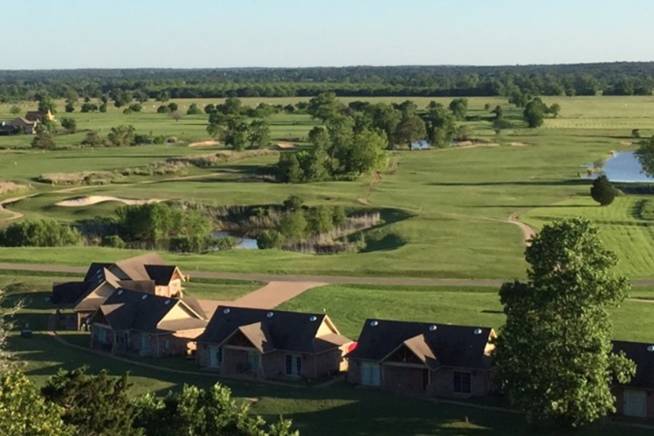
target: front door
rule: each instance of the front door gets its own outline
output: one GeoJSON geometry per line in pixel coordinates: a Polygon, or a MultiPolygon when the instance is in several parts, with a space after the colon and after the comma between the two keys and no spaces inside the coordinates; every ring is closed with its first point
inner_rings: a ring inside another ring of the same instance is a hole
{"type": "Polygon", "coordinates": [[[286,376],[297,377],[301,376],[302,363],[301,356],[293,355],[286,355],[285,360],[286,376]]]}
{"type": "Polygon", "coordinates": [[[623,406],[623,412],[625,416],[636,417],[647,417],[647,395],[645,391],[635,390],[631,390],[627,389],[624,391],[623,406]]]}

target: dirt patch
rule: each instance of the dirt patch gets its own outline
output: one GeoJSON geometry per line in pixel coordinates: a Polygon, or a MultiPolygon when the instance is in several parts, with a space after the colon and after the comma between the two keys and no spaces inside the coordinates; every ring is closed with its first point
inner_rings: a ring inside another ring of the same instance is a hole
{"type": "Polygon", "coordinates": [[[521,229],[523,236],[524,243],[527,247],[531,245],[531,240],[536,236],[537,232],[531,227],[523,222],[519,221],[519,216],[515,213],[511,214],[507,220],[507,222],[513,224],[517,226],[521,229]]]}
{"type": "Polygon", "coordinates": [[[620,146],[627,147],[631,146],[633,143],[632,141],[628,141],[624,140],[626,141],[621,141],[619,144],[620,146]]]}
{"type": "Polygon", "coordinates": [[[205,141],[194,142],[187,145],[190,147],[207,147],[220,145],[220,141],[211,140],[207,140],[205,141]]]}
{"type": "Polygon", "coordinates": [[[296,146],[294,143],[283,141],[276,143],[277,148],[281,150],[292,150],[296,148],[296,146]]]}
{"type": "Polygon", "coordinates": [[[510,146],[515,147],[526,147],[527,145],[527,144],[520,142],[512,142],[511,141],[510,146]]]}
{"type": "Polygon", "coordinates": [[[0,181],[0,194],[4,194],[18,191],[22,191],[28,189],[28,186],[6,181],[0,181]]]}
{"type": "Polygon", "coordinates": [[[55,203],[56,206],[65,207],[83,207],[111,201],[118,202],[128,205],[139,205],[159,202],[163,200],[157,199],[138,200],[132,199],[126,199],[109,196],[99,196],[86,196],[62,201],[55,203]]]}
{"type": "Polygon", "coordinates": [[[462,142],[455,143],[453,147],[453,148],[458,149],[467,149],[485,147],[497,147],[500,145],[497,143],[486,142],[464,141],[460,141],[462,142]]]}

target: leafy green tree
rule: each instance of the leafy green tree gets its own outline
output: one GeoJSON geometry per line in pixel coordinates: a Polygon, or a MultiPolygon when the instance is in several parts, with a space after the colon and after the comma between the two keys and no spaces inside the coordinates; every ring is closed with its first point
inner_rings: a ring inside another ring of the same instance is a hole
{"type": "Polygon", "coordinates": [[[169,113],[169,117],[176,121],[177,123],[181,118],[182,120],[183,116],[181,112],[177,110],[176,110],[169,113]]]}
{"type": "Polygon", "coordinates": [[[260,148],[268,146],[270,142],[270,128],[268,124],[265,120],[261,119],[254,119],[250,124],[248,130],[248,139],[251,148],[260,148]]]}
{"type": "Polygon", "coordinates": [[[171,102],[167,104],[168,110],[168,112],[174,112],[178,110],[179,108],[177,103],[175,102],[171,102]]]}
{"type": "Polygon", "coordinates": [[[590,194],[593,199],[602,206],[610,205],[618,194],[618,190],[613,186],[605,175],[601,175],[594,180],[592,186],[590,190],[590,194]]]}
{"type": "Polygon", "coordinates": [[[284,215],[280,221],[279,226],[279,230],[284,237],[289,240],[301,240],[306,234],[308,224],[304,214],[303,210],[299,209],[288,212],[284,215]]]}
{"type": "Polygon", "coordinates": [[[305,178],[296,153],[290,153],[280,153],[279,160],[276,169],[276,179],[281,182],[288,183],[299,183],[305,178]]]}
{"type": "Polygon", "coordinates": [[[57,405],[46,401],[40,394],[38,390],[28,378],[21,372],[14,368],[0,371],[0,434],[4,435],[19,436],[72,436],[74,432],[72,427],[65,425],[61,418],[62,409],[57,405]]]}
{"type": "Polygon", "coordinates": [[[355,134],[346,165],[347,172],[357,174],[364,174],[373,171],[382,169],[387,165],[388,159],[386,151],[388,142],[384,134],[376,131],[366,130],[355,134]]]}
{"type": "Polygon", "coordinates": [[[453,138],[456,131],[456,126],[453,114],[449,111],[441,104],[432,101],[428,106],[428,109],[425,117],[427,124],[427,135],[432,146],[441,148],[449,146],[453,138]]]}
{"type": "Polygon", "coordinates": [[[75,133],[77,128],[76,121],[74,118],[62,118],[60,122],[61,122],[61,126],[65,129],[67,133],[75,133]]]}
{"type": "Polygon", "coordinates": [[[646,140],[641,141],[639,148],[635,151],[636,156],[639,161],[644,172],[650,176],[654,176],[654,135],[652,137],[646,140]]]}
{"type": "Polygon", "coordinates": [[[266,249],[281,248],[284,242],[284,237],[279,231],[275,230],[263,230],[259,235],[257,239],[257,245],[259,249],[266,249]]]}
{"type": "Polygon", "coordinates": [[[322,120],[323,122],[340,115],[345,111],[345,106],[341,101],[337,99],[335,94],[331,92],[326,93],[322,93],[310,100],[308,104],[307,111],[312,117],[322,120]]]}
{"type": "Polygon", "coordinates": [[[129,104],[133,98],[132,93],[124,90],[116,90],[111,93],[111,97],[114,101],[114,106],[118,108],[122,107],[129,104]]]}
{"type": "Polygon", "coordinates": [[[321,205],[307,210],[308,231],[312,234],[321,234],[329,232],[334,228],[333,217],[333,212],[331,208],[325,205],[321,205]]]}
{"type": "Polygon", "coordinates": [[[543,124],[547,108],[540,98],[534,98],[527,103],[523,112],[523,116],[525,120],[530,128],[535,128],[539,127],[543,124]]]}
{"type": "Polygon", "coordinates": [[[82,238],[80,234],[77,230],[70,226],[49,218],[47,219],[30,219],[17,222],[11,224],[5,228],[0,230],[0,246],[17,247],[23,246],[52,247],[74,245],[82,243],[82,238]]]}
{"type": "Polygon", "coordinates": [[[557,103],[553,103],[547,110],[547,113],[551,115],[552,115],[553,118],[557,118],[559,115],[561,110],[561,106],[557,103]]]}
{"type": "Polygon", "coordinates": [[[394,139],[397,144],[409,146],[414,141],[425,138],[427,134],[425,122],[417,115],[413,113],[405,113],[396,128],[394,135],[394,139]]]}
{"type": "Polygon", "coordinates": [[[156,98],[158,102],[159,101],[163,103],[167,102],[170,98],[170,94],[166,91],[160,91],[156,98]]]}
{"type": "Polygon", "coordinates": [[[465,119],[468,107],[468,100],[464,98],[456,98],[451,101],[449,105],[449,109],[457,120],[461,120],[465,119]]]}
{"type": "Polygon", "coordinates": [[[74,112],[75,110],[75,105],[73,101],[69,101],[67,100],[65,104],[65,112],[70,113],[74,112]]]}
{"type": "Polygon", "coordinates": [[[39,100],[38,105],[38,111],[42,112],[46,112],[50,111],[52,114],[56,113],[56,105],[54,101],[48,97],[44,97],[39,100]]]}
{"type": "Polygon", "coordinates": [[[118,378],[111,377],[104,369],[97,375],[89,375],[85,367],[69,371],[60,370],[57,374],[50,378],[47,383],[42,389],[42,393],[45,399],[58,405],[62,410],[61,417],[65,423],[76,427],[76,434],[83,435],[141,435],[141,431],[133,426],[136,411],[129,398],[128,392],[129,386],[126,375],[118,378]]]}
{"type": "Polygon", "coordinates": [[[55,147],[54,139],[50,131],[47,126],[43,123],[38,123],[36,127],[36,131],[35,135],[32,140],[31,145],[34,148],[47,149],[51,149],[55,147]]]}
{"type": "Polygon", "coordinates": [[[21,109],[19,106],[15,105],[13,105],[10,109],[10,113],[14,115],[17,115],[21,113],[21,109]]]}
{"type": "Polygon", "coordinates": [[[195,386],[184,385],[180,393],[171,395],[162,400],[158,400],[150,398],[140,401],[139,405],[142,425],[148,436],[209,435],[254,436],[299,436],[298,432],[293,430],[291,422],[286,420],[281,420],[272,424],[267,424],[261,417],[251,414],[247,403],[237,401],[233,399],[229,388],[217,384],[207,389],[203,389],[195,386]]]}
{"type": "Polygon", "coordinates": [[[85,138],[81,141],[81,145],[84,145],[94,147],[100,146],[104,145],[104,140],[99,134],[97,131],[91,130],[93,131],[88,131],[85,138]]]}
{"type": "Polygon", "coordinates": [[[195,115],[202,114],[203,112],[203,110],[195,103],[191,103],[193,104],[190,104],[187,110],[187,114],[190,115],[195,115]]]}
{"type": "Polygon", "coordinates": [[[496,352],[497,380],[517,408],[524,411],[530,422],[552,422],[566,426],[579,427],[597,420],[615,410],[615,399],[610,391],[614,379],[626,384],[634,373],[634,365],[625,356],[612,353],[610,308],[623,301],[629,289],[628,279],[611,272],[617,261],[616,256],[602,245],[598,235],[598,229],[585,219],[573,218],[546,225],[527,248],[528,280],[524,282],[505,283],[499,292],[506,316],[506,321],[497,340],[496,352]]]}
{"type": "Polygon", "coordinates": [[[237,116],[241,114],[242,108],[242,103],[240,99],[234,97],[230,97],[225,100],[223,104],[217,105],[216,109],[226,115],[230,115],[237,116]]]}
{"type": "Polygon", "coordinates": [[[104,102],[98,107],[98,111],[102,113],[106,113],[107,111],[107,104],[108,103],[104,102]]]}
{"type": "Polygon", "coordinates": [[[133,126],[129,125],[121,125],[116,127],[112,127],[107,135],[107,139],[108,145],[117,147],[124,146],[130,146],[135,144],[135,130],[133,126]]]}
{"type": "Polygon", "coordinates": [[[243,118],[239,116],[233,116],[228,118],[224,135],[224,141],[226,145],[236,150],[242,150],[246,147],[249,135],[249,126],[243,118]]]}
{"type": "Polygon", "coordinates": [[[332,211],[333,213],[332,220],[333,224],[337,227],[342,225],[345,224],[345,223],[347,219],[347,215],[345,209],[341,206],[335,206],[332,211]]]}

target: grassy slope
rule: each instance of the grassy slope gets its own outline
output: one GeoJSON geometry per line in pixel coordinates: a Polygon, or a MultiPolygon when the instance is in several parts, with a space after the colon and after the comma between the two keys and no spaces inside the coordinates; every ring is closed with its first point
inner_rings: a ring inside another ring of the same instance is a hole
{"type": "MultiPolygon", "coordinates": [[[[503,324],[504,319],[497,289],[483,288],[458,288],[454,290],[443,288],[424,288],[357,286],[339,286],[333,285],[310,290],[280,307],[284,309],[313,312],[326,310],[344,335],[354,338],[358,337],[360,330],[365,319],[371,318],[488,326],[498,328],[503,324]]],[[[651,342],[654,338],[654,320],[651,315],[654,311],[654,304],[630,300],[613,310],[614,337],[618,339],[651,342]]],[[[645,290],[634,291],[634,297],[651,298],[654,294],[645,290]]]]}
{"type": "MultiPolygon", "coordinates": [[[[502,146],[493,148],[455,149],[417,153],[403,152],[394,154],[400,166],[391,174],[384,174],[380,184],[371,187],[370,180],[293,185],[253,182],[248,178],[258,165],[274,162],[274,158],[261,158],[227,164],[206,174],[206,179],[184,180],[91,187],[69,194],[97,193],[133,198],[190,198],[217,204],[280,202],[290,194],[301,194],[309,203],[335,204],[360,208],[365,201],[372,207],[402,208],[414,216],[385,228],[395,240],[407,241],[403,246],[387,246],[388,250],[367,253],[315,256],[273,251],[258,253],[238,251],[201,256],[168,256],[189,268],[217,270],[344,274],[377,274],[447,277],[500,278],[521,277],[524,273],[521,235],[518,227],[504,222],[512,212],[531,219],[532,212],[587,193],[589,187],[577,178],[583,164],[607,156],[609,151],[620,148],[631,130],[626,128],[629,119],[646,135],[654,123],[649,115],[654,97],[613,98],[585,98],[551,98],[563,107],[561,119],[547,120],[544,127],[538,130],[518,129],[504,133],[497,140],[502,143],[523,142],[527,147],[502,146]]],[[[204,151],[178,146],[149,146],[120,149],[73,150],[50,153],[8,153],[9,159],[0,159],[0,171],[18,181],[29,180],[42,172],[55,170],[108,169],[146,163],[175,154],[200,153],[204,151]]],[[[119,258],[127,253],[95,248],[73,248],[64,250],[1,249],[0,260],[48,261],[55,256],[61,262],[82,264],[92,257],[100,259],[119,258]]],[[[29,216],[53,216],[67,220],[110,214],[114,204],[80,209],[64,209],[51,206],[67,193],[24,200],[12,207],[29,216]]],[[[652,276],[654,258],[646,254],[639,260],[622,261],[621,269],[635,277],[652,276]]],[[[476,98],[470,102],[472,115],[484,115],[483,105],[499,103],[498,99],[476,98]]],[[[631,241],[625,236],[627,223],[615,239],[616,251],[629,252],[631,241]]],[[[493,138],[488,122],[470,121],[470,125],[477,135],[493,138]]],[[[129,117],[119,113],[87,115],[95,117],[129,117]]],[[[157,114],[143,114],[145,126],[157,114]]],[[[507,116],[517,119],[520,113],[512,109],[507,116]]],[[[295,116],[284,116],[291,125],[295,116]]]]}

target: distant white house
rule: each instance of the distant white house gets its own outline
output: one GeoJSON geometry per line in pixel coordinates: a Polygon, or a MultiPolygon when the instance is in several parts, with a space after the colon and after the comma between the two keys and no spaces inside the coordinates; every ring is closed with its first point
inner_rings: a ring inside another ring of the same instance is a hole
{"type": "Polygon", "coordinates": [[[423,150],[427,150],[431,148],[431,145],[429,141],[425,140],[417,140],[419,141],[415,141],[410,144],[410,150],[414,151],[423,150]]]}

